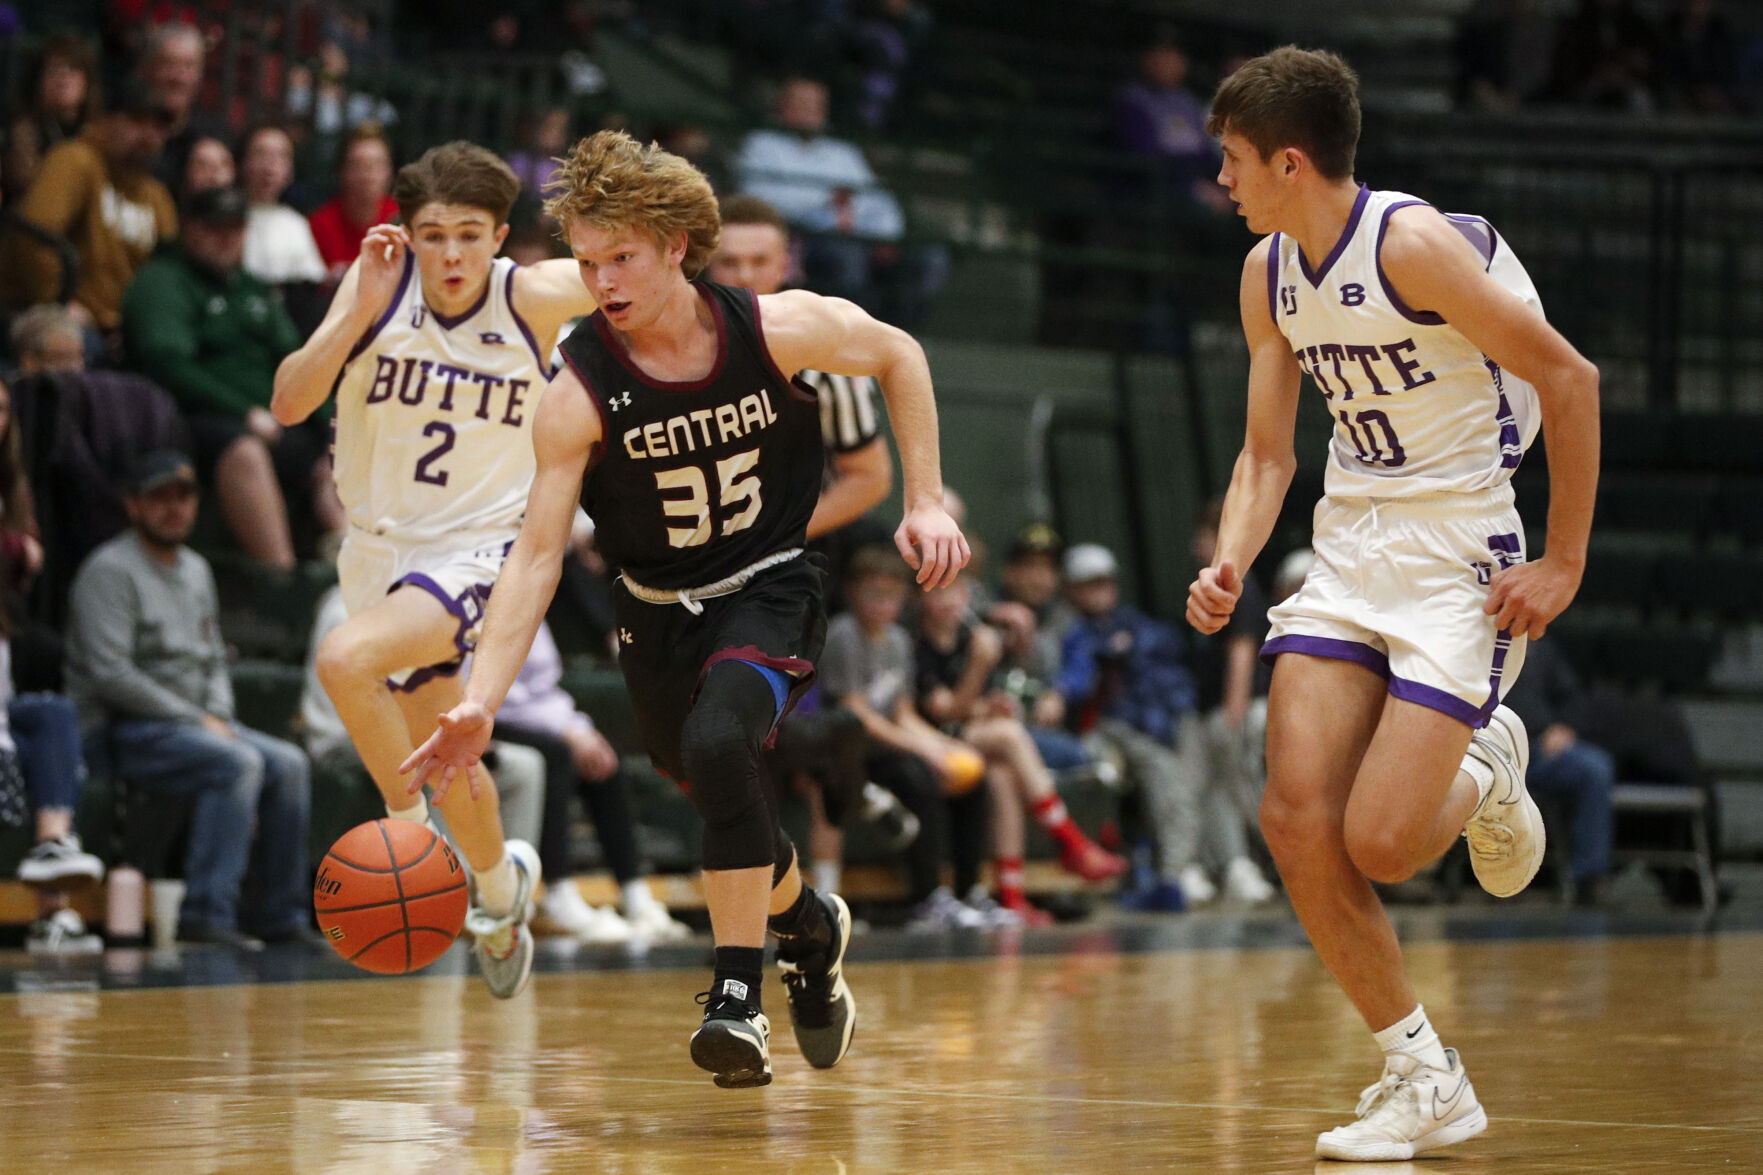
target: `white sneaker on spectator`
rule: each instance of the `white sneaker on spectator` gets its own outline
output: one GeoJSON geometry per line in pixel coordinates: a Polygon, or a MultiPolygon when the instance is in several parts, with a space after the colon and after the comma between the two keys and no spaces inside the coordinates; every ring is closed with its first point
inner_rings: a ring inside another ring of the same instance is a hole
{"type": "Polygon", "coordinates": [[[77,834],[68,833],[60,838],[39,842],[21,859],[17,872],[19,880],[28,884],[49,884],[79,880],[96,881],[103,879],[105,871],[103,864],[95,855],[84,852],[77,834]]]}
{"type": "Polygon", "coordinates": [[[1341,1160],[1374,1161],[1403,1160],[1474,1136],[1486,1129],[1487,1120],[1455,1049],[1444,1049],[1450,1067],[1442,1069],[1432,1067],[1407,1054],[1391,1054],[1380,1081],[1364,1090],[1356,1110],[1358,1121],[1320,1134],[1315,1152],[1317,1157],[1341,1160]]]}
{"type": "Polygon", "coordinates": [[[593,930],[598,924],[597,910],[587,903],[572,880],[565,878],[547,887],[539,910],[543,917],[557,932],[580,938],[593,930]]]}
{"type": "Polygon", "coordinates": [[[934,932],[959,929],[982,929],[986,925],[983,915],[958,900],[947,886],[937,888],[914,908],[905,928],[911,932],[934,932]]]}
{"type": "Polygon", "coordinates": [[[612,906],[599,907],[590,906],[592,925],[578,936],[584,943],[599,944],[621,944],[630,942],[634,936],[633,926],[612,906]]]}
{"type": "Polygon", "coordinates": [[[56,911],[47,918],[34,921],[27,932],[26,949],[31,954],[58,954],[69,955],[102,953],[103,943],[98,935],[89,933],[81,916],[71,908],[64,908],[56,911]]]}
{"type": "Polygon", "coordinates": [[[975,885],[965,898],[964,904],[982,918],[984,927],[990,929],[1017,927],[1024,925],[1025,920],[1020,913],[1002,905],[981,885],[975,885]]]}
{"type": "Polygon", "coordinates": [[[1183,868],[1178,875],[1177,882],[1189,909],[1211,902],[1217,897],[1217,890],[1203,869],[1197,865],[1190,865],[1183,868]]]}
{"type": "Polygon", "coordinates": [[[652,895],[645,887],[639,892],[633,889],[628,894],[623,915],[634,939],[650,943],[682,941],[691,937],[692,931],[688,925],[672,917],[666,905],[652,895]]]}
{"type": "Polygon", "coordinates": [[[1236,857],[1226,866],[1224,885],[1226,894],[1233,899],[1253,904],[1260,904],[1271,900],[1275,895],[1275,890],[1252,860],[1246,857],[1236,857]]]}

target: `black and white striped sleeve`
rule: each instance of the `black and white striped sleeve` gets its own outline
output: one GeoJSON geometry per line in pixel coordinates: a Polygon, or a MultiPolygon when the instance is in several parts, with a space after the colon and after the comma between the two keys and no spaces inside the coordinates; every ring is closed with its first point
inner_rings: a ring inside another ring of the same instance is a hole
{"type": "Polygon", "coordinates": [[[828,453],[846,453],[864,449],[881,434],[879,386],[874,377],[857,377],[829,373],[804,371],[801,378],[815,388],[818,394],[823,444],[828,453]]]}

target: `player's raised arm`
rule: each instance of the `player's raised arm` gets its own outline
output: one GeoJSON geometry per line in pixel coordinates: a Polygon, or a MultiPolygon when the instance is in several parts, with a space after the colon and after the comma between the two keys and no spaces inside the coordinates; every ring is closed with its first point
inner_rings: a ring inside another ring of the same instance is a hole
{"type": "Polygon", "coordinates": [[[572,259],[553,259],[518,268],[514,281],[513,302],[515,311],[531,325],[541,346],[548,353],[561,326],[572,319],[592,314],[597,308],[597,302],[584,283],[578,263],[572,259]]]}
{"type": "Polygon", "coordinates": [[[1394,212],[1380,254],[1384,272],[1408,306],[1435,312],[1497,364],[1536,388],[1547,446],[1550,492],[1545,555],[1536,561],[1501,570],[1494,575],[1486,610],[1514,635],[1538,637],[1571,602],[1583,573],[1596,493],[1600,446],[1598,372],[1537,310],[1490,277],[1480,256],[1444,218],[1432,208],[1416,207],[1394,212]]]}
{"type": "Polygon", "coordinates": [[[878,321],[851,302],[800,291],[789,291],[759,298],[765,342],[780,370],[788,373],[807,369],[879,379],[900,453],[904,479],[905,516],[895,538],[904,559],[917,571],[916,581],[926,590],[952,582],[971,554],[968,542],[943,508],[937,416],[928,364],[920,346],[908,333],[878,321]]]}
{"type": "Polygon", "coordinates": [[[363,241],[360,256],[343,277],[323,321],[308,341],[281,361],[275,376],[271,412],[283,426],[293,426],[307,419],[325,403],[352,348],[364,337],[398,292],[410,246],[409,234],[401,225],[383,224],[371,228],[363,241]]]}
{"type": "Polygon", "coordinates": [[[519,534],[505,561],[490,599],[462,703],[439,718],[438,730],[403,763],[401,772],[416,772],[410,789],[413,793],[427,782],[439,796],[463,772],[476,790],[475,768],[493,729],[493,717],[528,656],[532,642],[558,583],[587,463],[602,434],[599,417],[579,379],[567,366],[548,385],[532,429],[537,467],[519,534]]]}
{"type": "Polygon", "coordinates": [[[1239,290],[1240,313],[1250,355],[1246,435],[1226,496],[1213,561],[1190,586],[1187,620],[1200,632],[1215,633],[1228,621],[1241,591],[1241,578],[1267,541],[1296,467],[1293,439],[1302,372],[1286,338],[1274,322],[1269,301],[1267,272],[1274,238],[1268,236],[1251,251],[1245,263],[1239,290]]]}

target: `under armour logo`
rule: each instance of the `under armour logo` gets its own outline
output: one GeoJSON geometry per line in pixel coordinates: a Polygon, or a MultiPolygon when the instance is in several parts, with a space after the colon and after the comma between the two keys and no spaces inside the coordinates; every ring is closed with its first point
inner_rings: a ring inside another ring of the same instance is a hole
{"type": "Polygon", "coordinates": [[[621,395],[612,397],[608,402],[611,410],[615,412],[621,408],[630,404],[631,400],[631,393],[627,391],[621,395]]]}
{"type": "Polygon", "coordinates": [[[629,645],[633,643],[634,637],[627,628],[621,627],[618,632],[619,638],[622,644],[629,645]]]}
{"type": "Polygon", "coordinates": [[[480,332],[480,342],[485,345],[501,345],[505,343],[503,336],[497,332],[480,332]]]}

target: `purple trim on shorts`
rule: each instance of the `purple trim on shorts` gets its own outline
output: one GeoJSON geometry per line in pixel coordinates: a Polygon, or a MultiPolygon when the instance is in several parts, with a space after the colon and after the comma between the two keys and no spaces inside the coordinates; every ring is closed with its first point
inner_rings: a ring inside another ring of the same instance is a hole
{"type": "Polygon", "coordinates": [[[763,744],[767,750],[774,746],[778,726],[816,679],[816,670],[812,663],[802,658],[774,656],[750,645],[716,650],[703,664],[692,697],[694,703],[704,678],[715,665],[723,661],[736,660],[783,672],[791,676],[794,683],[778,713],[763,744]]]}
{"type": "Polygon", "coordinates": [[[471,649],[466,642],[466,632],[477,622],[481,622],[484,607],[494,584],[473,585],[458,597],[450,597],[435,580],[422,572],[412,572],[395,581],[387,594],[406,584],[431,594],[459,623],[454,637],[458,658],[413,670],[400,685],[387,678],[387,686],[395,692],[412,692],[434,679],[456,675],[471,649]],[[478,615],[475,622],[468,610],[465,601],[473,599],[477,601],[478,615]]]}
{"type": "Polygon", "coordinates": [[[487,278],[477,299],[467,310],[456,316],[449,317],[430,307],[428,312],[442,328],[449,331],[476,315],[486,304],[490,291],[491,281],[487,278]]]}
{"type": "Polygon", "coordinates": [[[1281,242],[1282,236],[1278,231],[1272,234],[1267,267],[1267,292],[1270,317],[1277,325],[1278,317],[1278,296],[1281,242]]]}
{"type": "Polygon", "coordinates": [[[1408,679],[1392,676],[1389,681],[1388,693],[1393,697],[1441,712],[1464,723],[1475,730],[1486,725],[1492,707],[1480,708],[1441,689],[1408,679]]]}
{"type": "Polygon", "coordinates": [[[514,292],[514,281],[520,265],[510,266],[507,277],[505,297],[509,311],[532,351],[542,374],[549,378],[552,372],[547,360],[541,353],[534,333],[528,324],[515,307],[514,292]]]}
{"type": "Polygon", "coordinates": [[[1298,251],[1301,269],[1313,288],[1318,287],[1344,251],[1354,236],[1370,197],[1370,189],[1361,183],[1347,223],[1340,236],[1318,270],[1312,271],[1300,245],[1298,251]]]}
{"type": "Polygon", "coordinates": [[[1296,653],[1330,659],[1347,660],[1358,664],[1386,679],[1391,678],[1387,655],[1366,644],[1347,640],[1298,634],[1289,634],[1268,640],[1262,647],[1259,655],[1262,662],[1271,665],[1281,653],[1296,653]]]}
{"type": "Polygon", "coordinates": [[[1411,200],[1394,203],[1384,210],[1378,232],[1375,253],[1375,260],[1380,284],[1392,307],[1409,320],[1418,324],[1434,326],[1445,324],[1445,318],[1431,311],[1417,311],[1409,307],[1398,294],[1389,280],[1382,264],[1381,251],[1392,214],[1400,209],[1416,206],[1430,206],[1423,200],[1411,200]]]}
{"type": "MultiPolygon", "coordinates": [[[[342,366],[343,370],[365,350],[385,327],[400,305],[414,268],[413,255],[407,249],[404,261],[404,267],[398,286],[387,307],[371,327],[354,345],[342,366]]],[[[340,369],[337,382],[339,387],[342,377],[342,371],[340,369]]]]}

